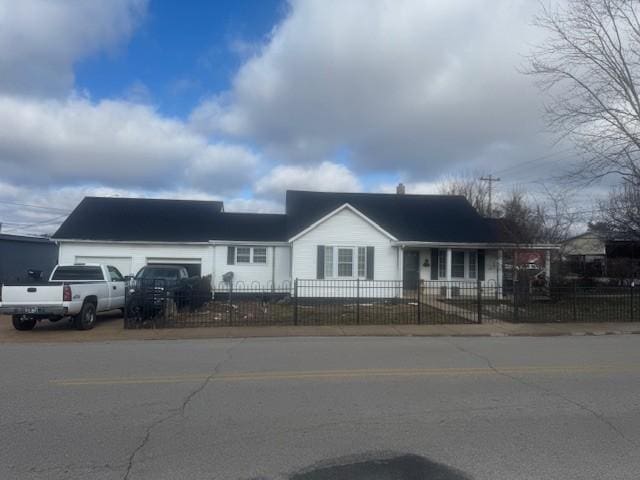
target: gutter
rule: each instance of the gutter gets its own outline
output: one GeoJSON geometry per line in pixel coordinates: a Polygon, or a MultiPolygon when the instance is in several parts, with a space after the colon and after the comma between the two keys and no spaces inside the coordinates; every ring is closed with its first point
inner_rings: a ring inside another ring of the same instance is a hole
{"type": "Polygon", "coordinates": [[[73,242],[74,243],[97,243],[120,244],[135,244],[168,245],[209,245],[209,242],[205,241],[198,242],[186,241],[177,241],[173,242],[167,241],[150,241],[128,240],[98,240],[76,239],[57,239],[51,239],[57,243],[73,242]]]}
{"type": "Polygon", "coordinates": [[[211,240],[206,243],[213,245],[236,245],[259,246],[290,246],[289,242],[285,241],[254,241],[246,240],[248,241],[228,240],[211,240]]]}
{"type": "Polygon", "coordinates": [[[396,241],[390,243],[394,246],[407,247],[422,247],[455,248],[492,249],[530,249],[553,250],[560,250],[561,246],[558,244],[529,244],[507,243],[490,243],[456,242],[436,242],[414,241],[396,241]]]}

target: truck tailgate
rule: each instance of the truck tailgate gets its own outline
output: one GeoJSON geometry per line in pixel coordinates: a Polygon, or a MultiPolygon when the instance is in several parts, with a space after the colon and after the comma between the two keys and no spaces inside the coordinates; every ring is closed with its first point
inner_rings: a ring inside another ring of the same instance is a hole
{"type": "Polygon", "coordinates": [[[3,286],[2,291],[2,300],[0,303],[4,306],[27,305],[61,305],[63,300],[63,284],[49,285],[35,285],[14,286],[8,285],[3,286]]]}

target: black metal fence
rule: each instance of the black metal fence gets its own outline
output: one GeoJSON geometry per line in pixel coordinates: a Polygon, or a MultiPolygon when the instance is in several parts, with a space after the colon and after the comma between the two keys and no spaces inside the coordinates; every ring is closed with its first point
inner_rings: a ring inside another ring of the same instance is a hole
{"type": "Polygon", "coordinates": [[[278,286],[240,283],[232,285],[222,284],[212,290],[208,278],[194,285],[184,286],[169,285],[159,280],[138,283],[127,289],[126,328],[144,328],[218,326],[322,325],[427,324],[464,324],[502,322],[518,323],[533,322],[609,322],[640,321],[640,289],[633,287],[579,287],[574,285],[537,288],[526,286],[504,289],[491,284],[475,282],[422,282],[416,289],[406,289],[402,281],[336,280],[298,280],[278,286]]]}

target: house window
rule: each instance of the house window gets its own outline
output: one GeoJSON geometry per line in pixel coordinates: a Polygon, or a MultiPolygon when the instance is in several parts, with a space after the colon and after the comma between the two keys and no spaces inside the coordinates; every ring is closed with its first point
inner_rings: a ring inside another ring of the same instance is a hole
{"type": "Polygon", "coordinates": [[[249,247],[237,247],[236,250],[236,263],[240,264],[241,263],[247,263],[247,264],[251,262],[251,248],[249,247]]]}
{"type": "Polygon", "coordinates": [[[366,248],[364,247],[358,247],[358,277],[362,278],[366,278],[366,248]]]}
{"type": "Polygon", "coordinates": [[[267,251],[266,247],[254,247],[253,250],[253,263],[267,264],[267,251]]]}
{"type": "Polygon", "coordinates": [[[338,277],[353,277],[353,248],[338,248],[338,277]]]}
{"type": "Polygon", "coordinates": [[[325,262],[324,269],[325,277],[328,278],[333,277],[333,247],[325,247],[325,262]]]}
{"type": "Polygon", "coordinates": [[[452,255],[451,274],[452,278],[465,278],[465,251],[453,251],[452,255]]]}
{"type": "Polygon", "coordinates": [[[446,266],[446,253],[447,253],[445,249],[440,249],[438,252],[438,275],[440,279],[445,278],[447,277],[446,266]]]}
{"type": "Polygon", "coordinates": [[[471,279],[476,279],[477,277],[477,252],[475,251],[472,251],[468,252],[468,277],[471,279]]]}
{"type": "Polygon", "coordinates": [[[242,246],[240,247],[236,247],[236,264],[267,264],[267,247],[250,247],[242,246]]]}
{"type": "Polygon", "coordinates": [[[373,248],[361,246],[356,247],[348,246],[324,246],[324,279],[338,278],[343,279],[354,279],[358,278],[365,279],[372,273],[367,270],[373,266],[373,257],[369,258],[369,255],[373,255],[373,248]],[[367,249],[370,248],[371,254],[367,249]]]}

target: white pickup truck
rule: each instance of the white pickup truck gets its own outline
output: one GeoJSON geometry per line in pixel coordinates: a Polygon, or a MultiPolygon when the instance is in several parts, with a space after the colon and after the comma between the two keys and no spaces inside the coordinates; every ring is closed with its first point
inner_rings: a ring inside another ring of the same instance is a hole
{"type": "Polygon", "coordinates": [[[3,284],[0,288],[0,314],[12,315],[13,326],[18,330],[31,330],[39,320],[46,319],[54,322],[66,317],[71,317],[77,329],[84,330],[93,328],[98,312],[125,308],[125,279],[115,267],[97,264],[74,264],[72,265],[57,265],[52,272],[48,281],[28,283],[3,284]]]}

